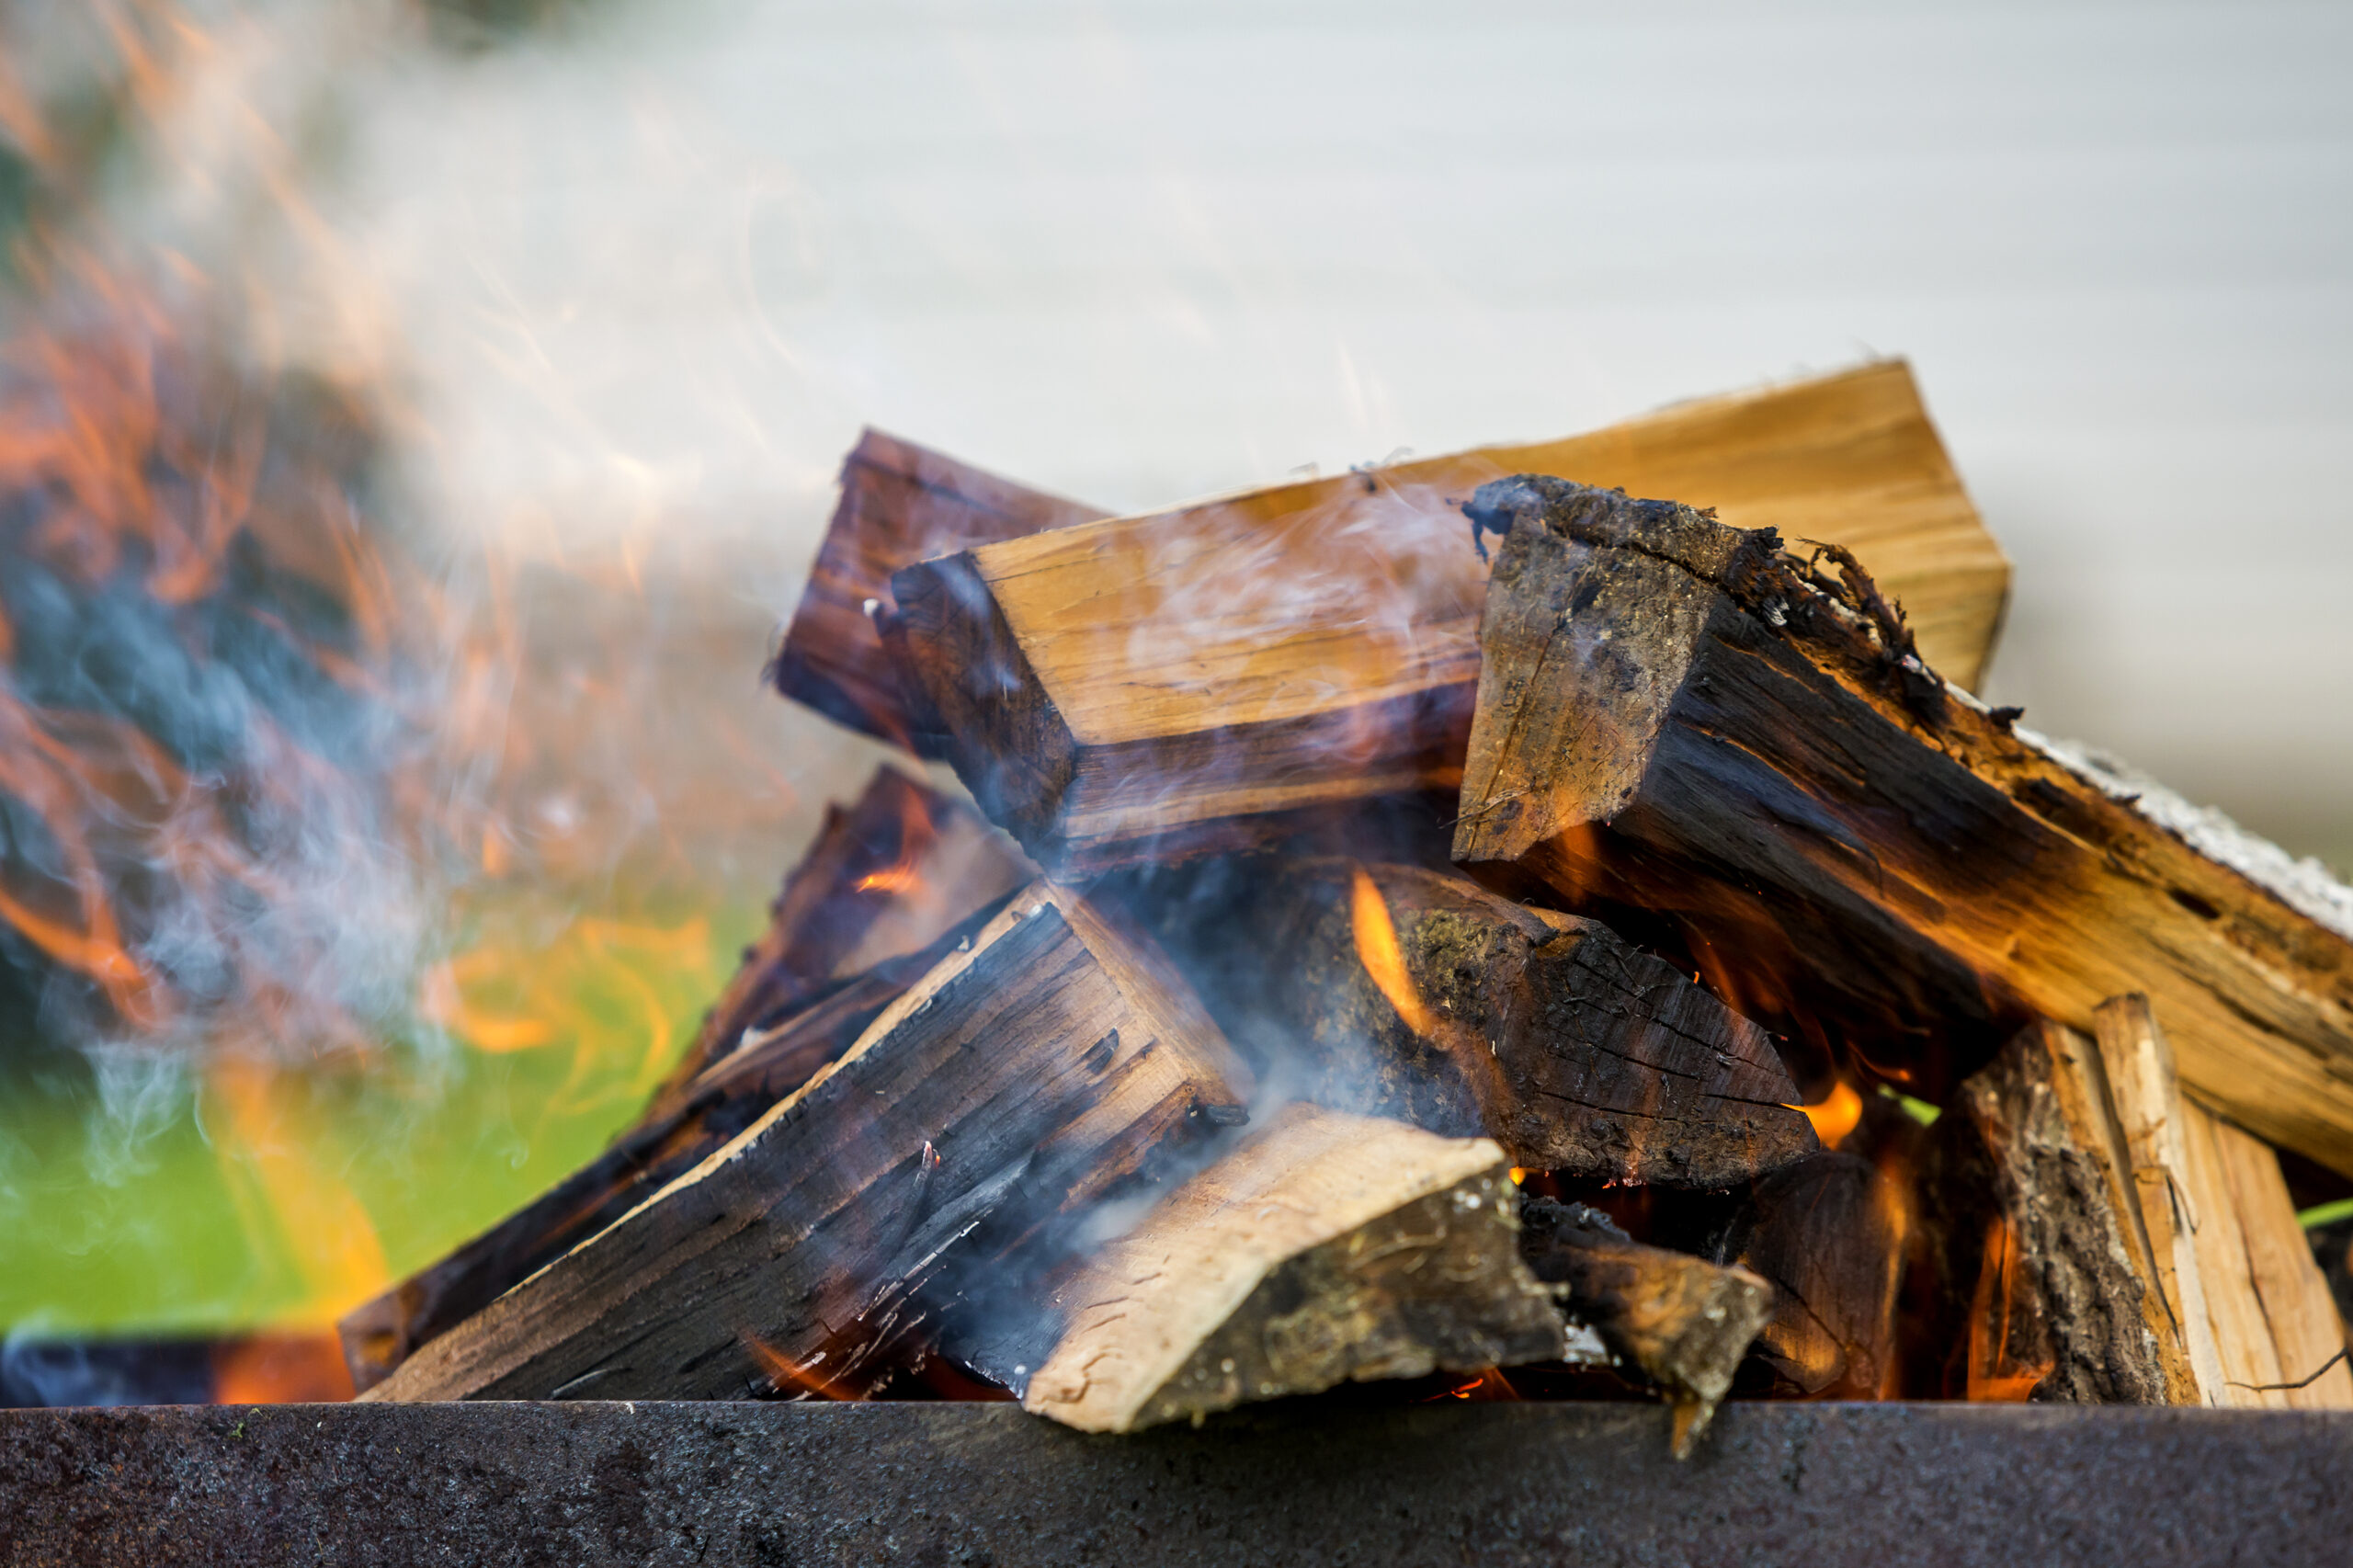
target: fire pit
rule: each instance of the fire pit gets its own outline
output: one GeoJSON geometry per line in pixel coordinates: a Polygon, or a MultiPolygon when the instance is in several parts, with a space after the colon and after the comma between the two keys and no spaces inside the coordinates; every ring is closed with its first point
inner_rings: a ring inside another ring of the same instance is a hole
{"type": "Polygon", "coordinates": [[[1081,1430],[1122,1432],[1355,1383],[1483,1398],[1662,1398],[1685,1457],[1727,1397],[2332,1407],[2353,1403],[2342,1330],[2270,1143],[2341,1164],[2353,1139],[2353,1097],[2309,1062],[2353,1054],[2340,987],[2353,958],[2353,893],[2143,782],[2030,734],[1929,664],[1981,667],[2004,573],[1901,365],[1880,365],[1540,448],[1478,452],[1109,520],[873,434],[847,464],[841,505],[771,673],[785,694],[957,770],[978,810],[889,769],[824,826],[784,886],[771,926],[638,1126],[553,1192],[344,1320],[363,1400],[1008,1398],[1081,1430]],[[1707,498],[1709,510],[1512,469],[1570,472],[1707,498]],[[1846,542],[1785,547],[1777,518],[1856,540],[1888,585],[1846,542]]]}
{"type": "Polygon", "coordinates": [[[1446,1403],[1402,1410],[1256,1413],[1126,1438],[1085,1437],[1002,1406],[679,1404],[300,1405],[0,1414],[0,1562],[123,1565],[321,1560],[358,1565],[460,1562],[745,1564],[985,1563],[1003,1568],[1082,1563],[1451,1565],[1662,1563],[1984,1564],[2314,1563],[2341,1561],[2353,1415],[1903,1404],[1732,1405],[1691,1461],[1667,1458],[1665,1413],[1635,1405],[1446,1403]]]}

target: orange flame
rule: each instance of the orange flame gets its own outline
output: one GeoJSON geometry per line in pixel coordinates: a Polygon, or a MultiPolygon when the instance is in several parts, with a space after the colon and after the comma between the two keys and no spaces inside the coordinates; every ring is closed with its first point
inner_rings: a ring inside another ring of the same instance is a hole
{"type": "Polygon", "coordinates": [[[225,1345],[215,1354],[213,1403],[226,1404],[343,1402],[354,1398],[353,1381],[338,1337],[333,1334],[263,1334],[225,1345]]]}
{"type": "Polygon", "coordinates": [[[739,1339],[770,1381],[771,1387],[780,1394],[792,1390],[792,1397],[840,1402],[861,1401],[862,1393],[847,1388],[819,1369],[826,1355],[823,1351],[807,1365],[797,1362],[748,1330],[740,1333],[739,1339]]]}
{"type": "Polygon", "coordinates": [[[1834,1085],[1829,1095],[1820,1102],[1786,1107],[1802,1111],[1808,1118],[1824,1147],[1836,1150],[1860,1122],[1864,1104],[1858,1091],[1844,1080],[1839,1080],[1834,1085]]]}
{"type": "Polygon", "coordinates": [[[2020,1258],[2016,1239],[2006,1221],[1997,1216],[1988,1228],[1980,1273],[1973,1290],[1970,1313],[1965,1398],[1973,1402],[2024,1402],[2052,1369],[2051,1362],[2021,1367],[2010,1361],[2011,1309],[2017,1289],[2015,1275],[2020,1258]]]}
{"type": "Polygon", "coordinates": [[[300,1135],[306,1109],[299,1079],[248,1058],[230,1053],[214,1061],[209,1077],[212,1101],[224,1113],[214,1131],[220,1157],[238,1187],[251,1207],[250,1232],[274,1228],[286,1244],[305,1288],[305,1301],[296,1319],[325,1324],[381,1290],[390,1278],[383,1250],[369,1213],[346,1184],[320,1160],[300,1135]]]}
{"type": "Polygon", "coordinates": [[[1438,1019],[1422,1000],[1409,974],[1391,914],[1381,891],[1360,865],[1352,871],[1351,920],[1355,949],[1369,976],[1404,1023],[1416,1033],[1430,1037],[1438,1032],[1438,1019]]]}
{"type": "Polygon", "coordinates": [[[1425,1401],[1429,1403],[1445,1398],[1478,1402],[1517,1402],[1523,1398],[1499,1368],[1489,1366],[1425,1401]]]}
{"type": "Polygon", "coordinates": [[[915,891],[923,885],[923,864],[939,835],[921,793],[913,790],[903,792],[900,802],[901,829],[899,852],[892,864],[858,878],[853,884],[853,892],[895,894],[915,891]]]}

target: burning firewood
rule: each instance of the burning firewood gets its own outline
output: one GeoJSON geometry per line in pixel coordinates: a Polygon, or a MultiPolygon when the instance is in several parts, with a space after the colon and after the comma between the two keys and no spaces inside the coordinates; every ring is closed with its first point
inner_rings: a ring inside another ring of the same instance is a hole
{"type": "Polygon", "coordinates": [[[909,1330],[914,1286],[983,1221],[1006,1232],[1080,1206],[1139,1170],[1165,1141],[1240,1119],[1249,1074],[1156,954],[1072,892],[1036,884],[885,1010],[844,1056],[691,1172],[415,1354],[368,1398],[722,1398],[777,1385],[855,1396],[888,1368],[884,1349],[909,1330]]]}
{"type": "Polygon", "coordinates": [[[2268,1146],[2177,1094],[2168,1046],[2145,997],[2129,994],[2101,1006],[2097,1042],[2049,1024],[2025,1032],[1993,1065],[1965,1084],[1935,1135],[1938,1168],[1929,1188],[1938,1205],[1949,1312],[1965,1312],[1971,1397],[2116,1398],[2216,1405],[2337,1406],[2353,1403],[2353,1375],[2336,1361],[2344,1343],[2332,1299],[2304,1244],[2276,1157],[2268,1146]]]}
{"type": "Polygon", "coordinates": [[[1773,1392],[1804,1397],[1880,1398],[1887,1393],[1895,1358],[1897,1299],[1904,1265],[1905,1218],[1884,1176],[1870,1161],[1847,1152],[1824,1152],[1765,1176],[1746,1198],[1722,1239],[1718,1256],[1758,1274],[1773,1287],[1772,1312],[1756,1337],[1756,1357],[1771,1371],[1773,1392]]]}
{"type": "Polygon", "coordinates": [[[2144,989],[2167,1019],[2186,1085],[2268,1138],[2353,1170],[2353,899],[2287,875],[2258,879],[2263,846],[2183,821],[2154,795],[2124,795],[1938,679],[1915,653],[1901,616],[1853,562],[1837,556],[1837,582],[1764,533],[1743,532],[1672,502],[1641,501],[1552,479],[1522,478],[1483,488],[1472,510],[1485,528],[1506,529],[1482,633],[1485,660],[1454,849],[1459,863],[1544,882],[1575,908],[1639,908],[1669,924],[1742,1010],[1769,1025],[1882,1041],[1915,1071],[1983,1061],[2004,1034],[2037,1016],[2085,1029],[2105,997],[2144,989]]]}
{"type": "MultiPolygon", "coordinates": [[[[1518,1256],[1514,1190],[1502,1150],[1487,1139],[1448,1139],[1401,1124],[1297,1104],[1157,1203],[1131,1232],[1108,1243],[1062,1294],[1069,1326],[1026,1388],[1025,1407],[1086,1431],[1123,1431],[1357,1381],[1411,1377],[1563,1358],[1574,1343],[1560,1314],[1518,1256]]],[[[1580,1354],[1597,1359],[1600,1346],[1581,1335],[1580,1354]]]]}
{"type": "Polygon", "coordinates": [[[779,691],[851,728],[929,756],[938,755],[938,738],[906,703],[905,696],[876,632],[875,619],[893,611],[891,574],[913,562],[980,544],[1101,517],[1102,512],[1015,483],[884,433],[869,428],[843,464],[840,497],[800,604],[768,673],[779,691]]]}
{"type": "Polygon", "coordinates": [[[834,986],[798,1012],[752,1031],[745,1044],[677,1088],[596,1159],[485,1233],[350,1312],[338,1324],[355,1388],[363,1392],[383,1380],[426,1342],[454,1327],[540,1268],[594,1236],[728,1144],[775,1105],[849,1049],[883,1009],[977,931],[985,911],[918,951],[885,960],[865,973],[834,986]]]}
{"type": "Polygon", "coordinates": [[[1517,1165],[1576,1177],[1695,1187],[1728,1187],[1812,1153],[1819,1145],[1770,1039],[1663,960],[1632,946],[1599,922],[1518,905],[1452,872],[1404,864],[1279,856],[1247,863],[1239,906],[1209,900],[1193,915],[1217,940],[1202,965],[1204,987],[1237,1040],[1262,1029],[1281,1037],[1272,1047],[1305,1074],[1302,1092],[1321,1103],[1404,1119],[1438,1132],[1494,1137],[1517,1165]]]}
{"type": "Polygon", "coordinates": [[[339,1327],[357,1389],[380,1382],[414,1352],[699,1165],[848,1048],[882,1009],[942,959],[989,904],[999,903],[1022,883],[1025,864],[1015,846],[965,808],[886,767],[847,812],[835,806],[776,903],[771,921],[673,1074],[637,1122],[600,1156],[497,1225],[346,1315],[339,1327]]]}
{"type": "Polygon", "coordinates": [[[1523,1250],[1537,1278],[1562,1286],[1564,1304],[1573,1320],[1596,1331],[1610,1354],[1658,1385],[1675,1408],[1673,1444],[1677,1458],[1685,1457],[1706,1427],[1773,1305],[1774,1289],[1748,1268],[1722,1267],[1688,1255],[1635,1242],[1606,1215],[1585,1205],[1532,1198],[1522,1206],[1523,1250]]]}
{"type": "Polygon", "coordinates": [[[1965,1286],[1969,1397],[2032,1397],[2073,1403],[2197,1403],[2200,1395],[2181,1334],[2156,1283],[2094,1042],[2060,1026],[2045,1023],[2019,1031],[1991,1064],[1961,1085],[1938,1124],[1930,1187],[1938,1201],[1937,1229],[1947,1253],[1941,1270],[1956,1295],[1965,1286]]]}
{"type": "Polygon", "coordinates": [[[1017,847],[962,804],[888,767],[879,767],[856,802],[847,810],[829,803],[821,827],[772,906],[770,924],[754,946],[649,1110],[649,1118],[675,1111],[689,1085],[715,1062],[843,983],[883,962],[927,948],[943,933],[1021,886],[1036,874],[1017,847]]]}
{"type": "Polygon", "coordinates": [[[1113,864],[1176,846],[1263,842],[1251,819],[1457,780],[1479,665],[1477,631],[1488,572],[1454,507],[1482,481],[1531,464],[1608,483],[1633,481],[1704,499],[1732,517],[1769,524],[1799,517],[1860,550],[1913,602],[1936,656],[1973,674],[1990,642],[2008,571],[1961,492],[1902,365],[1880,365],[1814,383],[1690,406],[1569,442],[1475,452],[1259,491],[1147,516],[1063,528],[906,567],[892,580],[899,612],[886,631],[910,690],[920,690],[949,732],[947,753],[983,807],[1048,866],[1113,864]]]}

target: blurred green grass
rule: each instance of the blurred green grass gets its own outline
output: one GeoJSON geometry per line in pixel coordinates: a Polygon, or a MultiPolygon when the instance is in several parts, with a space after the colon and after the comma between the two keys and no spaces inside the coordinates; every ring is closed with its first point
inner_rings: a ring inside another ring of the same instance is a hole
{"type": "Polygon", "coordinates": [[[633,1116],[687,1042],[763,915],[756,901],[713,912],[676,907],[498,924],[547,931],[545,941],[498,941],[466,993],[531,1044],[491,1051],[469,1043],[464,1025],[390,1046],[369,1063],[321,1062],[244,1079],[265,1086],[266,1115],[239,1103],[236,1078],[187,1063],[103,1063],[94,1080],[52,1078],[0,1099],[0,1326],[67,1336],[199,1335],[266,1326],[319,1327],[376,1285],[399,1278],[477,1233],[597,1153],[633,1116]]]}

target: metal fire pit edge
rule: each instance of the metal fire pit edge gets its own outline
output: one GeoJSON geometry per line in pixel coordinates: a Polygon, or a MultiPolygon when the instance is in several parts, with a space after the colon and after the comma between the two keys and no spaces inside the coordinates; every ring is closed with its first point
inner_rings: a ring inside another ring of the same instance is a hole
{"type": "Polygon", "coordinates": [[[2342,1563],[2353,1561],[2353,1414],[1946,1404],[1732,1404],[1688,1462],[1668,1458],[1665,1412],[1634,1404],[1449,1403],[1388,1411],[1286,1405],[1125,1438],[1085,1437],[999,1404],[527,1403],[298,1405],[0,1411],[0,1564],[410,1563],[859,1565],[1200,1564],[1712,1564],[2342,1563]]]}

